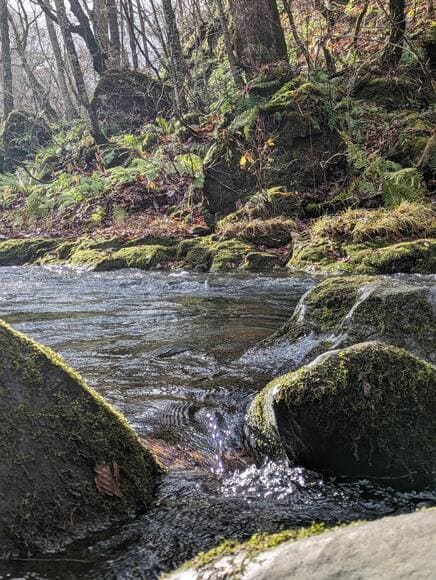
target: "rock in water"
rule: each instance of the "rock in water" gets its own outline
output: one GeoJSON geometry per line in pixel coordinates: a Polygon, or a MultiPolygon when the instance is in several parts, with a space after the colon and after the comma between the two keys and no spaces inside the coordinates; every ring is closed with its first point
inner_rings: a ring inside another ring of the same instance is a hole
{"type": "Polygon", "coordinates": [[[435,331],[436,301],[436,292],[434,286],[406,283],[400,280],[368,276],[351,276],[327,279],[305,294],[300,301],[292,317],[271,337],[264,342],[265,345],[273,345],[279,342],[289,342],[289,356],[309,337],[312,342],[312,348],[307,350],[303,362],[308,362],[323,352],[370,340],[378,340],[404,348],[431,362],[436,362],[436,335],[435,331]]]}
{"type": "Polygon", "coordinates": [[[122,416],[109,405],[52,351],[34,342],[0,320],[0,555],[4,557],[11,554],[55,550],[89,532],[103,527],[114,521],[132,516],[150,506],[154,484],[160,468],[122,416]]]}
{"type": "Polygon", "coordinates": [[[252,445],[259,454],[282,458],[287,456],[292,462],[321,472],[356,478],[372,478],[399,488],[423,487],[435,481],[436,455],[436,367],[403,350],[380,342],[365,342],[345,349],[327,352],[308,365],[274,380],[257,395],[249,411],[247,422],[247,431],[252,445]]]}

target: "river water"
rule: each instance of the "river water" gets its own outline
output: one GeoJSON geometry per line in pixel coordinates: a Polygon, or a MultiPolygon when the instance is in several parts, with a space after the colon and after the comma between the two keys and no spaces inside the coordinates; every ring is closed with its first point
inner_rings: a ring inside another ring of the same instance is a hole
{"type": "Polygon", "coordinates": [[[147,273],[132,270],[98,274],[64,268],[0,268],[0,318],[61,354],[97,390],[122,412],[169,470],[158,489],[154,509],[133,522],[88,539],[55,556],[42,556],[28,561],[0,562],[0,578],[127,578],[154,578],[224,538],[244,539],[259,531],[272,532],[321,520],[330,524],[409,511],[436,501],[435,492],[399,493],[363,481],[348,483],[329,480],[302,468],[276,463],[255,466],[244,444],[242,427],[245,412],[255,393],[273,377],[276,369],[286,367],[286,352],[275,353],[281,360],[264,360],[245,354],[288,319],[300,297],[317,282],[309,276],[278,277],[238,274],[147,273]]]}

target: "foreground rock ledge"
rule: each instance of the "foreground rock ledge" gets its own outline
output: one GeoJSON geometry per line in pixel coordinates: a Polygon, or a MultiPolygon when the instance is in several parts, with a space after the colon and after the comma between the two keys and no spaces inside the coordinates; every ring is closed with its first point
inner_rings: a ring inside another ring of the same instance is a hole
{"type": "Polygon", "coordinates": [[[276,458],[288,457],[292,462],[317,471],[355,478],[372,478],[401,489],[423,487],[434,483],[436,460],[436,367],[402,349],[379,342],[365,342],[340,350],[330,351],[320,356],[308,365],[274,380],[257,395],[249,411],[246,427],[250,441],[258,454],[276,458]]]}
{"type": "Polygon", "coordinates": [[[286,580],[293,579],[304,580],[351,579],[372,580],[376,578],[403,580],[414,578],[425,580],[434,578],[434,546],[436,535],[436,510],[428,510],[420,512],[393,517],[384,518],[378,521],[348,526],[296,541],[283,543],[275,548],[252,555],[242,546],[236,554],[224,555],[205,566],[196,563],[171,575],[171,580],[222,580],[235,577],[245,580],[286,580]]]}
{"type": "Polygon", "coordinates": [[[117,520],[132,516],[148,507],[151,501],[154,483],[159,470],[153,458],[121,415],[112,408],[51,350],[39,345],[0,321],[0,557],[58,549],[70,541],[117,520]]]}

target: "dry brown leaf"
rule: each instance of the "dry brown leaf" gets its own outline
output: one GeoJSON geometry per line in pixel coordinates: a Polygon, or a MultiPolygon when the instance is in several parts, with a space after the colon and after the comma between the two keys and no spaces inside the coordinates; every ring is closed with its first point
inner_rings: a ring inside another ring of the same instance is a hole
{"type": "Polygon", "coordinates": [[[95,483],[98,491],[104,495],[120,497],[123,495],[120,488],[119,475],[119,468],[117,463],[113,461],[111,465],[107,464],[96,464],[94,469],[95,473],[95,483]]]}

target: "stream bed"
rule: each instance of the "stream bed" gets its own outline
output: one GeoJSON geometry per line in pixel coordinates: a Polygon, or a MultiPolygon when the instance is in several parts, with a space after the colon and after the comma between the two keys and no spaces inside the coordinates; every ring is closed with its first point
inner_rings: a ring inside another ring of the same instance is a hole
{"type": "Polygon", "coordinates": [[[267,361],[245,354],[289,318],[300,297],[317,282],[310,276],[277,277],[231,274],[149,273],[130,270],[111,273],[94,273],[63,268],[0,268],[0,318],[58,352],[97,390],[124,414],[169,471],[157,490],[154,509],[134,521],[96,535],[54,556],[45,555],[31,560],[0,562],[0,579],[135,578],[153,579],[201,551],[211,548],[225,538],[245,539],[259,531],[273,532],[318,521],[331,524],[410,511],[436,501],[435,492],[401,493],[363,481],[348,483],[324,479],[317,473],[278,462],[255,466],[244,444],[243,421],[245,412],[255,393],[273,377],[276,369],[286,367],[285,352],[276,352],[280,360],[267,361]]]}

